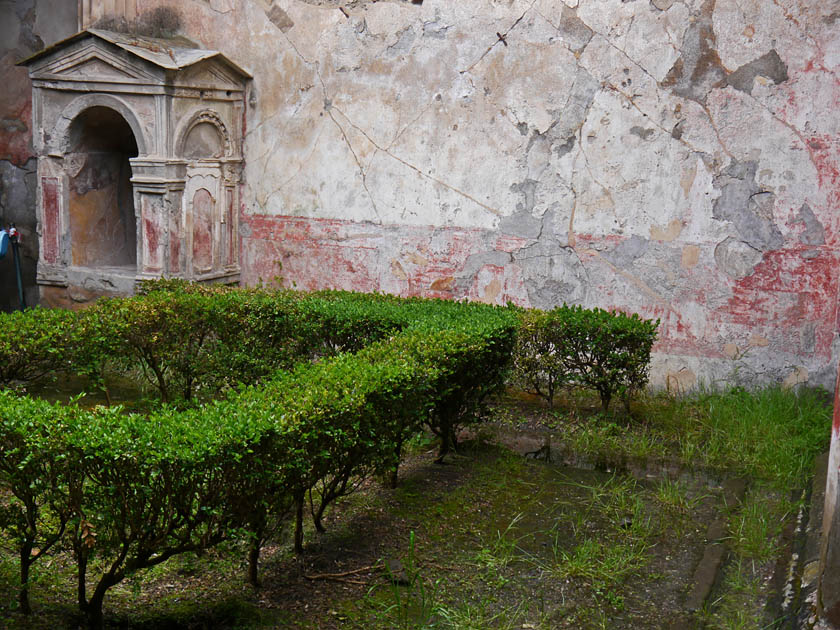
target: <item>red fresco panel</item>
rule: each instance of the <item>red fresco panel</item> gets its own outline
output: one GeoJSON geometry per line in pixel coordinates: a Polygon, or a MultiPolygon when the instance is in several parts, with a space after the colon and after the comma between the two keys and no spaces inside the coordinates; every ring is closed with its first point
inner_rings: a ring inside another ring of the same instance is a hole
{"type": "Polygon", "coordinates": [[[43,246],[42,258],[46,263],[57,263],[59,258],[60,214],[60,194],[58,177],[43,177],[41,181],[42,185],[44,223],[42,240],[43,246]]]}

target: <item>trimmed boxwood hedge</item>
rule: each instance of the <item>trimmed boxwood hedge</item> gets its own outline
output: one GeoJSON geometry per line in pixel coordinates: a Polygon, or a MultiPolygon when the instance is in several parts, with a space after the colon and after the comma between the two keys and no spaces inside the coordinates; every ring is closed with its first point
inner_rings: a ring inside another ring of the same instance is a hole
{"type": "MultiPolygon", "coordinates": [[[[61,544],[72,547],[78,564],[78,602],[92,628],[102,627],[102,603],[109,588],[131,573],[160,563],[178,553],[204,549],[226,539],[245,537],[250,543],[250,579],[256,583],[260,546],[290,512],[296,515],[296,547],[301,548],[301,523],[307,499],[318,528],[326,505],[349,490],[360,475],[396,471],[403,442],[426,423],[443,437],[443,455],[461,426],[473,420],[485,396],[503,383],[519,320],[512,309],[448,302],[328,292],[307,295],[203,288],[171,282],[150,285],[143,295],[121,300],[106,300],[75,316],[67,343],[62,341],[60,367],[76,364],[88,375],[104,374],[104,363],[134,362],[158,388],[165,405],[147,415],[126,413],[119,407],[89,409],[50,403],[0,391],[0,489],[3,493],[2,525],[18,542],[21,555],[21,604],[28,608],[28,572],[34,547],[44,552],[61,544]],[[102,570],[89,594],[86,589],[87,568],[94,556],[102,570]],[[206,404],[194,404],[198,393],[206,404]]],[[[42,317],[45,312],[35,309],[29,317],[42,317]]]]}
{"type": "Polygon", "coordinates": [[[0,393],[0,527],[17,542],[20,555],[20,608],[28,612],[29,569],[41,557],[58,548],[71,548],[78,564],[77,601],[93,629],[103,626],[102,604],[108,589],[132,573],[156,565],[177,554],[205,549],[227,539],[248,541],[250,582],[257,584],[260,548],[278,528],[293,518],[296,550],[302,550],[302,524],[307,508],[320,531],[325,507],[370,475],[383,474],[395,484],[403,444],[425,425],[441,438],[440,459],[455,447],[460,428],[482,420],[482,403],[505,383],[513,355],[518,382],[550,400],[558,388],[572,383],[597,390],[605,410],[614,394],[625,398],[644,385],[657,324],[635,316],[565,306],[546,312],[447,301],[330,291],[311,293],[216,287],[166,280],[147,283],[135,298],[102,300],[83,312],[33,310],[1,316],[0,382],[21,384],[49,373],[76,371],[107,392],[106,374],[116,369],[142,374],[158,392],[162,403],[147,414],[128,413],[120,406],[90,409],[35,400],[9,389],[0,393]],[[102,569],[88,593],[88,565],[102,569]]]}

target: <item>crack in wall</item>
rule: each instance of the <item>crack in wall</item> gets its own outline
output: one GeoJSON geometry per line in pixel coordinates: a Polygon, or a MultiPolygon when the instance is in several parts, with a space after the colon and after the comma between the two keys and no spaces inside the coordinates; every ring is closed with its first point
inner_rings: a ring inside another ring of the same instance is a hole
{"type": "Polygon", "coordinates": [[[529,6],[514,22],[510,27],[501,34],[500,38],[497,33],[497,40],[487,48],[483,54],[472,64],[464,70],[459,71],[459,74],[463,74],[470,73],[497,45],[501,43],[507,46],[506,38],[531,10],[538,0],[533,0],[529,6]]]}
{"type": "MultiPolygon", "coordinates": [[[[334,107],[328,96],[327,89],[320,72],[320,69],[316,63],[315,68],[318,79],[321,85],[324,97],[324,109],[329,117],[338,129],[348,149],[352,155],[358,168],[362,185],[367,194],[376,217],[381,221],[381,217],[374,198],[367,184],[367,172],[348,137],[346,132],[342,125],[336,120],[332,112],[334,107]]],[[[371,144],[376,144],[365,134],[363,134],[371,144]]],[[[334,108],[347,119],[346,115],[337,108],[334,108]]]]}
{"type": "Polygon", "coordinates": [[[444,181],[426,172],[378,144],[366,131],[357,125],[340,109],[334,105],[331,108],[340,113],[347,123],[360,133],[377,149],[401,164],[414,171],[421,176],[469,200],[485,210],[497,216],[504,215],[501,211],[480,201],[471,195],[444,181]]]}

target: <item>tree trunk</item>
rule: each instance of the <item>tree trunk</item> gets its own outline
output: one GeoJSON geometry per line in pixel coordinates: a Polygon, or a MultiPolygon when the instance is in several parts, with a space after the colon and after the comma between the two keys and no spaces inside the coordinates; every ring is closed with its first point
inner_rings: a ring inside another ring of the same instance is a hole
{"type": "Polygon", "coordinates": [[[322,523],[322,519],[326,508],[326,503],[322,501],[317,512],[313,514],[313,522],[317,532],[325,534],[326,530],[322,523]]]}
{"type": "Polygon", "coordinates": [[[391,489],[396,489],[398,485],[398,473],[401,457],[401,452],[403,443],[400,438],[395,447],[394,454],[394,465],[390,472],[389,485],[391,489]]]}
{"type": "Polygon", "coordinates": [[[602,413],[607,414],[609,407],[611,399],[611,393],[607,393],[601,392],[600,395],[602,406],[602,413]]]}
{"type": "Polygon", "coordinates": [[[77,597],[79,609],[82,612],[86,612],[88,604],[86,593],[86,582],[87,556],[87,549],[79,549],[77,552],[77,597]]]}
{"type": "Polygon", "coordinates": [[[304,498],[301,494],[296,500],[295,534],[294,535],[294,549],[296,554],[303,554],[303,524],[304,502],[304,498]]]}
{"type": "Polygon", "coordinates": [[[86,616],[89,630],[103,630],[104,626],[103,607],[104,598],[107,590],[117,582],[111,574],[104,574],[100,580],[92,596],[87,604],[86,616]]]}
{"type": "Polygon", "coordinates": [[[20,554],[20,582],[19,603],[21,612],[25,615],[31,615],[31,609],[29,595],[29,575],[31,563],[31,558],[32,544],[28,542],[21,547],[20,554]]]}
{"type": "Polygon", "coordinates": [[[248,581],[254,588],[258,588],[260,586],[259,577],[259,559],[261,547],[260,541],[256,538],[252,542],[249,550],[248,559],[248,581]]]}

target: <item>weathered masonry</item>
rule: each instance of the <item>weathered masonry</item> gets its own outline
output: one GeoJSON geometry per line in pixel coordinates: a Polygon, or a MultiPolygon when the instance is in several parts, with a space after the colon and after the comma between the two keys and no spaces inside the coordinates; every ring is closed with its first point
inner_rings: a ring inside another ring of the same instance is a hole
{"type": "Polygon", "coordinates": [[[25,60],[33,84],[33,145],[38,158],[37,218],[40,229],[37,277],[43,303],[63,303],[67,288],[99,292],[131,293],[138,279],[165,276],[228,282],[239,282],[238,224],[245,83],[250,75],[217,52],[190,47],[180,40],[166,40],[88,29],[25,60]]]}

